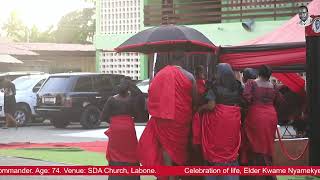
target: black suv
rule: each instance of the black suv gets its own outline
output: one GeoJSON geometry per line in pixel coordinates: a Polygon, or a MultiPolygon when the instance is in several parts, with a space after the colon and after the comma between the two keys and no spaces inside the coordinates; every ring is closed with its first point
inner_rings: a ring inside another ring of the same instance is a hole
{"type": "Polygon", "coordinates": [[[99,127],[100,123],[100,113],[105,103],[109,97],[115,94],[115,88],[120,82],[120,80],[125,76],[119,75],[88,73],[65,73],[61,74],[55,74],[50,76],[38,92],[36,112],[42,116],[51,120],[52,124],[57,128],[65,128],[71,122],[79,122],[85,128],[89,129],[99,127]]]}

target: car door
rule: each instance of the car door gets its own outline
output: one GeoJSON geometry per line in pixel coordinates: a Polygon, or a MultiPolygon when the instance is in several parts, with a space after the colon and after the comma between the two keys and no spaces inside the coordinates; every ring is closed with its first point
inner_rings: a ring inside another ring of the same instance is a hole
{"type": "Polygon", "coordinates": [[[32,114],[36,114],[35,113],[34,107],[37,106],[37,93],[44,82],[45,82],[46,78],[42,78],[44,79],[40,79],[37,83],[37,84],[33,86],[32,91],[30,95],[31,95],[30,102],[28,102],[28,103],[31,108],[32,114]]]}
{"type": "Polygon", "coordinates": [[[91,104],[96,106],[97,105],[100,98],[97,92],[94,88],[93,85],[93,81],[94,77],[92,76],[83,76],[79,77],[75,85],[73,92],[72,99],[74,100],[75,106],[82,108],[87,106],[87,105],[91,104]]]}
{"type": "Polygon", "coordinates": [[[96,89],[99,96],[99,100],[98,103],[100,108],[103,108],[104,104],[110,96],[112,96],[116,93],[112,90],[115,88],[113,88],[114,86],[110,78],[111,77],[109,77],[105,75],[100,75],[96,77],[94,81],[94,88],[96,89]]]}
{"type": "Polygon", "coordinates": [[[4,108],[4,94],[1,88],[0,93],[0,118],[5,117],[4,108]]]}

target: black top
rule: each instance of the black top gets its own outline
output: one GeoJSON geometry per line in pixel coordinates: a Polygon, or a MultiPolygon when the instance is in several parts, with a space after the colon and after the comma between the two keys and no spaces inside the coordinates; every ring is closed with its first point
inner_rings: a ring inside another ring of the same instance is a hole
{"type": "Polygon", "coordinates": [[[237,89],[234,90],[231,90],[218,85],[216,86],[214,86],[210,89],[208,91],[206,95],[206,99],[215,101],[217,103],[215,104],[233,105],[241,105],[242,103],[241,93],[242,89],[240,84],[237,89]]]}
{"type": "Polygon", "coordinates": [[[107,120],[105,121],[110,122],[110,117],[118,115],[125,115],[134,116],[133,110],[132,108],[133,106],[131,98],[128,99],[130,100],[120,100],[113,97],[110,97],[105,104],[103,109],[102,116],[102,120],[107,120]]]}

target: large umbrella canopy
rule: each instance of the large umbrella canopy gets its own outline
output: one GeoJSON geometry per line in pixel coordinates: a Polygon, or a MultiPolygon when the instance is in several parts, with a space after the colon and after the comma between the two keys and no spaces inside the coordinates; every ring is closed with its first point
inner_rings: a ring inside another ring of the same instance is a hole
{"type": "Polygon", "coordinates": [[[169,25],[162,25],[162,26],[150,28],[140,32],[136,34],[127,40],[115,49],[118,52],[139,52],[144,53],[167,52],[176,51],[201,52],[214,52],[217,48],[209,39],[200,32],[194,29],[185,26],[169,25]]]}

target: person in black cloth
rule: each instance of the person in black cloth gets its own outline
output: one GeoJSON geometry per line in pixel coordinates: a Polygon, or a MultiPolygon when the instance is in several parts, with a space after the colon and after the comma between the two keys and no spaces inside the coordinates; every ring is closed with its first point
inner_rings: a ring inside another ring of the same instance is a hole
{"type": "MultiPolygon", "coordinates": [[[[238,151],[240,146],[241,140],[240,126],[241,122],[240,104],[242,100],[241,95],[241,86],[238,82],[230,65],[225,63],[221,63],[217,65],[215,81],[207,92],[206,97],[208,100],[207,104],[200,106],[199,111],[203,113],[202,122],[202,142],[201,140],[202,149],[205,160],[209,166],[238,166],[238,151]]],[[[205,178],[207,180],[222,180],[226,179],[231,180],[238,180],[239,176],[222,176],[218,177],[210,176],[205,178]]]]}
{"type": "Polygon", "coordinates": [[[129,84],[129,91],[132,99],[133,107],[133,111],[135,118],[135,122],[142,123],[148,122],[149,116],[146,103],[146,102],[148,95],[143,93],[136,85],[132,80],[131,77],[126,76],[124,79],[126,79],[129,84]]]}
{"type": "Polygon", "coordinates": [[[8,127],[15,126],[17,129],[17,125],[14,115],[16,107],[16,98],[15,100],[16,90],[15,86],[9,79],[5,78],[2,78],[1,83],[0,81],[2,91],[4,92],[4,110],[6,118],[6,122],[4,127],[2,128],[7,129],[8,127]]]}
{"type": "MultiPolygon", "coordinates": [[[[139,166],[138,158],[136,152],[138,142],[136,134],[134,120],[133,99],[129,90],[131,82],[127,78],[123,78],[119,86],[118,94],[109,98],[104,106],[103,111],[101,117],[102,120],[106,120],[110,125],[109,129],[105,133],[109,138],[106,156],[110,166],[139,166]]],[[[114,180],[139,180],[140,176],[125,177],[117,176],[110,176],[109,179],[114,180]]]]}

